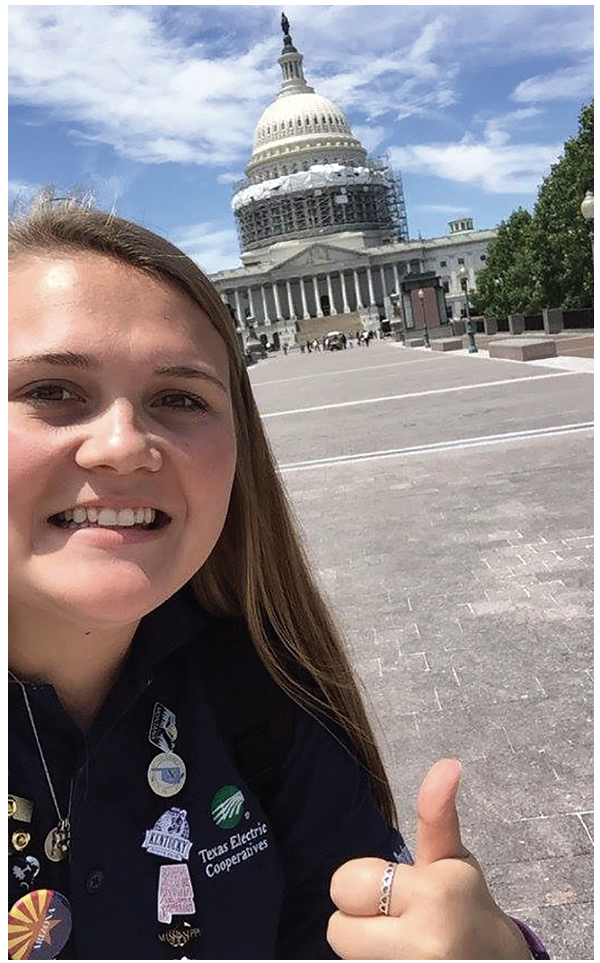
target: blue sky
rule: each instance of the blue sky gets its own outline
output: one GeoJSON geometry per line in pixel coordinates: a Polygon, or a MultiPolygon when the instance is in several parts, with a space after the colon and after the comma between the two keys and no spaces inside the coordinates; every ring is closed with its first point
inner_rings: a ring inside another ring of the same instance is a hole
{"type": "MultiPolygon", "coordinates": [[[[148,226],[180,245],[209,272],[239,265],[237,238],[230,204],[232,183],[244,174],[256,121],[280,89],[281,6],[260,5],[84,5],[9,6],[9,199],[27,195],[47,183],[66,193],[75,185],[94,191],[99,205],[148,226]]],[[[356,135],[375,155],[386,151],[403,176],[411,237],[445,235],[449,218],[467,213],[481,229],[495,226],[518,206],[532,208],[538,185],[560,153],[565,139],[576,133],[579,110],[593,95],[593,6],[344,5],[286,5],[294,44],[303,53],[307,82],[343,108],[356,135]]]]}

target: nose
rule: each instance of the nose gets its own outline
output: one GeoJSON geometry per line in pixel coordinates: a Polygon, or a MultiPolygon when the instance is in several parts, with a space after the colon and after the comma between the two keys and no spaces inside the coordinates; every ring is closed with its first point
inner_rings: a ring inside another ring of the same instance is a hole
{"type": "Polygon", "coordinates": [[[96,419],[86,424],[87,434],[80,444],[76,454],[76,461],[80,468],[90,469],[107,468],[122,474],[129,474],[139,469],[155,472],[162,468],[163,458],[161,453],[146,431],[137,423],[134,407],[125,399],[118,399],[96,419]]]}

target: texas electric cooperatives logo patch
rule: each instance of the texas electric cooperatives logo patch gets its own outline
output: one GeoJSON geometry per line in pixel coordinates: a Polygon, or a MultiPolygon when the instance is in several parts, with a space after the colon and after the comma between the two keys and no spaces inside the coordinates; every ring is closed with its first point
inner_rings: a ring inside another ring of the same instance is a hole
{"type": "Polygon", "coordinates": [[[237,786],[231,785],[227,785],[220,788],[213,798],[211,805],[211,814],[217,826],[223,829],[229,829],[237,826],[242,817],[245,799],[243,794],[237,786]]]}

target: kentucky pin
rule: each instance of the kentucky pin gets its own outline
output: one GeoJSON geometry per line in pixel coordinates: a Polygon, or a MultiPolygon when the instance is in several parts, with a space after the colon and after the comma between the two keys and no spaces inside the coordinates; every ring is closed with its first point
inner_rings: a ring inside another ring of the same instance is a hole
{"type": "Polygon", "coordinates": [[[192,844],[189,838],[189,827],[186,810],[173,807],[161,816],[151,830],[147,830],[142,847],[152,854],[172,859],[177,861],[188,860],[192,844]]]}

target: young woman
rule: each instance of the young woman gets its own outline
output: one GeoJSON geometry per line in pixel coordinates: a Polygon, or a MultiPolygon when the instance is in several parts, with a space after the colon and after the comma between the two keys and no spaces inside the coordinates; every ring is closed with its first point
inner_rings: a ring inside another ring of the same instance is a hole
{"type": "Polygon", "coordinates": [[[10,602],[9,948],[12,959],[125,959],[526,958],[544,953],[528,930],[508,918],[492,900],[476,862],[461,846],[454,800],[460,778],[456,761],[444,760],[431,769],[419,797],[416,864],[398,834],[391,791],[342,644],[307,566],[262,427],[233,326],[217,292],[193,262],[166,241],[131,223],[78,205],[45,203],[11,225],[10,426],[10,602]]]}

